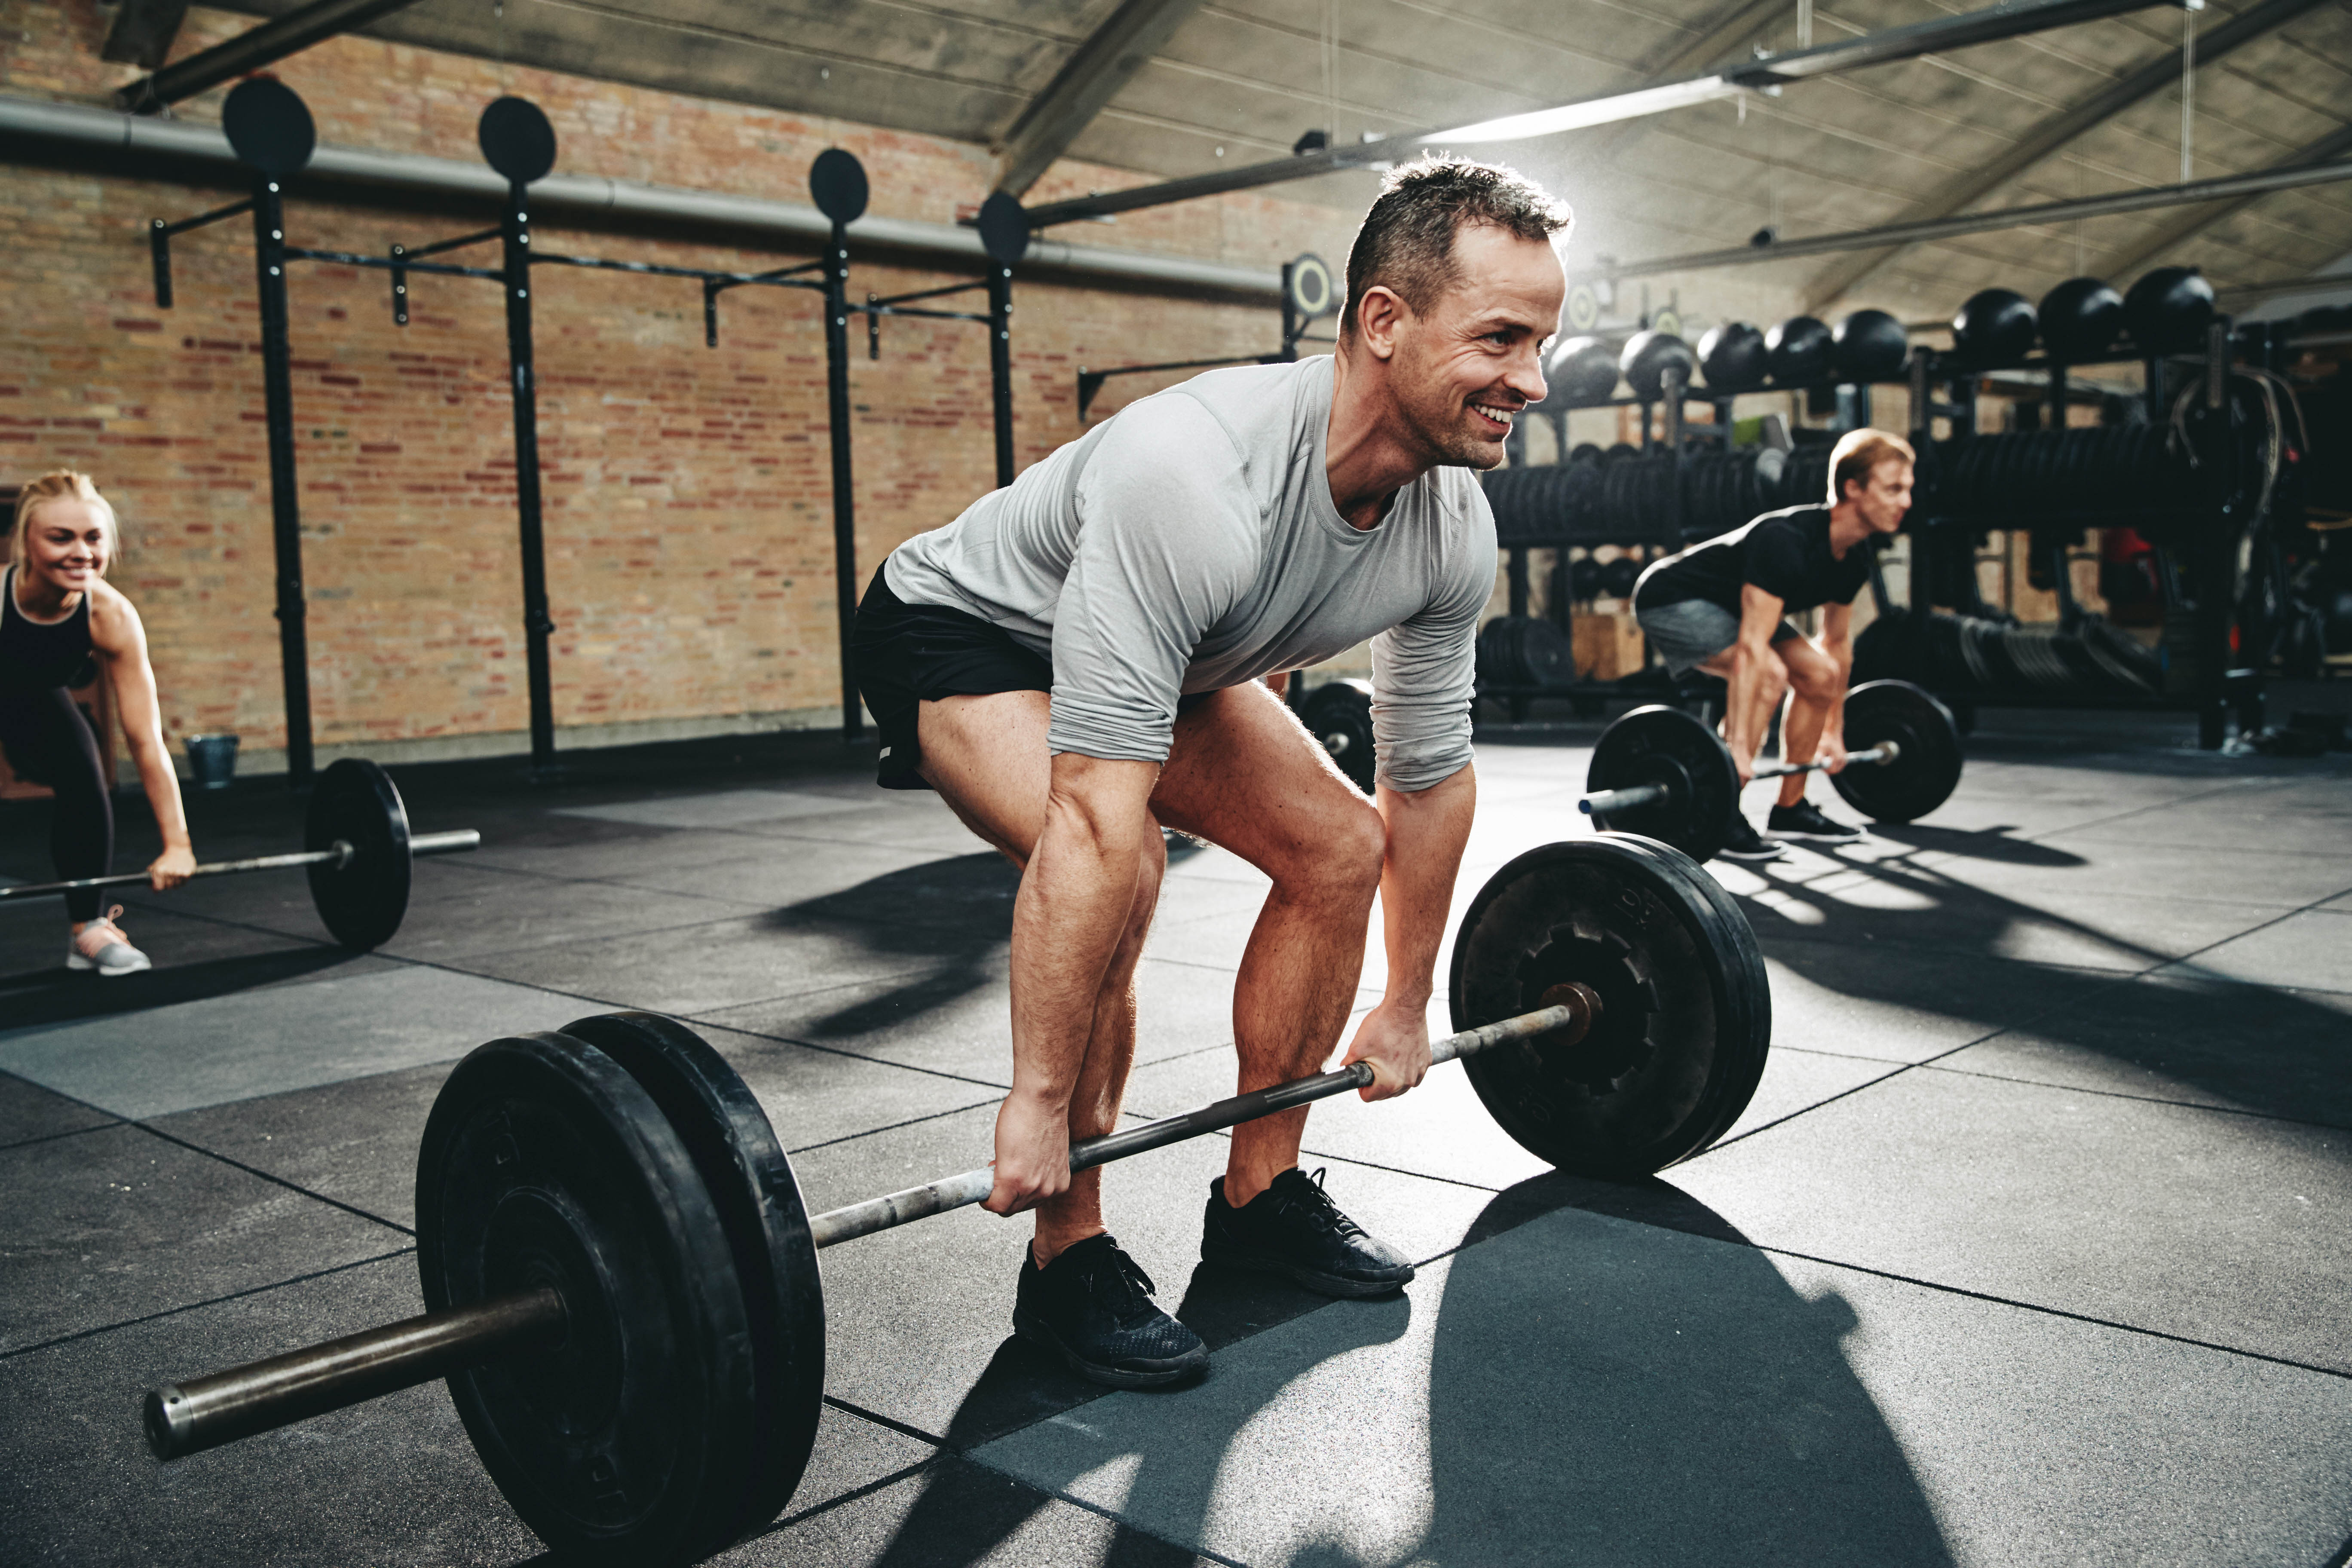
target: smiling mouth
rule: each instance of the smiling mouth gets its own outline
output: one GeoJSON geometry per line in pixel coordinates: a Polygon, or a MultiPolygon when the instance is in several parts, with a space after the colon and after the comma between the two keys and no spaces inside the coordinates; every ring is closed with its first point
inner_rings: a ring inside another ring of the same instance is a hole
{"type": "Polygon", "coordinates": [[[1522,410],[1517,408],[1502,409],[1473,402],[1469,405],[1472,411],[1483,420],[1506,434],[1511,429],[1514,416],[1522,410]]]}

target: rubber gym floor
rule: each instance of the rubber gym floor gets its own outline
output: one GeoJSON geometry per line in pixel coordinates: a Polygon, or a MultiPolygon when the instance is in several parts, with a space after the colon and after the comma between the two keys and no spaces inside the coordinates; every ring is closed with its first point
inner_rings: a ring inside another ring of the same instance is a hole
{"type": "MultiPolygon", "coordinates": [[[[1987,713],[1958,795],[1928,821],[1755,870],[1717,863],[1769,958],[1775,1052],[1753,1106],[1717,1148],[1639,1186],[1553,1175],[1494,1129],[1454,1068],[1400,1103],[1318,1107],[1307,1143],[1344,1207],[1424,1262],[1400,1299],[1338,1303],[1197,1266],[1201,1205],[1221,1141],[1177,1145],[1109,1173],[1114,1229],[1216,1352],[1208,1381],[1174,1393],[1104,1394],[1008,1337],[1019,1229],[970,1209],[828,1252],[829,1395],[816,1458],[789,1511],[726,1563],[2344,1563],[2352,1543],[2352,762],[2203,755],[2174,718],[1987,713]]],[[[1006,942],[1014,877],[927,795],[883,794],[835,740],[774,736],[576,755],[560,785],[530,788],[509,760],[394,769],[418,829],[478,826],[478,853],[420,863],[407,925],[381,952],[356,957],[327,944],[299,874],[235,878],[123,900],[157,971],[118,982],[65,973],[55,905],[0,908],[0,1556],[10,1563],[515,1563],[540,1551],[485,1478],[438,1384],[165,1467],[146,1455],[134,1415],[142,1388],[416,1311],[410,1161],[429,1102],[454,1059],[482,1039],[631,1006],[690,1019],[760,1093],[818,1208],[981,1163],[1007,1068],[1006,942]]],[[[1166,1115],[1230,1092],[1229,990],[1264,882],[1220,850],[1179,854],[1143,966],[1135,1116],[1166,1115]]],[[[1481,745],[1481,810],[1459,897],[1531,844],[1590,830],[1572,809],[1592,731],[1481,745]]],[[[290,847],[299,814],[275,780],[193,801],[197,847],[208,858],[290,847]]],[[[42,807],[0,811],[0,870],[45,878],[42,807]]],[[[132,820],[121,863],[143,863],[152,830],[132,820]]]]}

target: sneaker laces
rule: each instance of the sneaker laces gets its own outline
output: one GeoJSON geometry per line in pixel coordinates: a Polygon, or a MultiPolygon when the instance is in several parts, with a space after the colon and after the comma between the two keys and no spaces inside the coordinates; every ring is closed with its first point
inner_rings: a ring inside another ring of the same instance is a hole
{"type": "Polygon", "coordinates": [[[1108,1266],[1089,1271],[1089,1287],[1111,1310],[1115,1320],[1124,1323],[1138,1316],[1157,1314],[1159,1310],[1150,1299],[1157,1286],[1139,1264],[1113,1243],[1108,1266]]]}
{"type": "Polygon", "coordinates": [[[1297,1206],[1310,1213],[1328,1228],[1343,1237],[1362,1236],[1366,1234],[1360,1226],[1337,1206],[1324,1188],[1328,1167],[1319,1167],[1310,1175],[1299,1172],[1297,1183],[1287,1184],[1283,1201],[1285,1206],[1297,1206]]]}
{"type": "Polygon", "coordinates": [[[125,911],[123,905],[116,904],[104,913],[85,923],[81,931],[74,935],[75,946],[86,956],[94,958],[100,950],[110,942],[126,946],[131,945],[127,936],[114,921],[125,911]]]}

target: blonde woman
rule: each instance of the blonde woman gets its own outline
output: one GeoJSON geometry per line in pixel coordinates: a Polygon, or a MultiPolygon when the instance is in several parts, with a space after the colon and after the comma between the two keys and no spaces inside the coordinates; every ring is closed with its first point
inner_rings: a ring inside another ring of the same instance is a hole
{"type": "MultiPolygon", "coordinates": [[[[110,872],[115,827],[98,741],[67,686],[92,656],[109,679],[129,746],[165,847],[147,870],[152,887],[162,890],[184,882],[195,865],[178,784],[163,736],[156,687],[141,618],[128,599],[102,579],[121,550],[115,511],[86,474],[58,468],[26,485],[16,502],[9,565],[0,584],[0,748],[16,775],[50,786],[55,795],[50,847],[58,876],[69,880],[110,872]]],[[[121,906],[101,913],[99,889],[69,892],[68,968],[116,977],[151,967],[116,922],[121,906]]]]}

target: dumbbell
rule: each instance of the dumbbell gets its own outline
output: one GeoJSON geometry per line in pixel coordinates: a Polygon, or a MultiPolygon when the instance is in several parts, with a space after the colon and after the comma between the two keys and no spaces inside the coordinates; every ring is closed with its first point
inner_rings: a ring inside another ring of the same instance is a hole
{"type": "MultiPolygon", "coordinates": [[[[1608,726],[1595,748],[1580,807],[1604,831],[1638,833],[1673,845],[1701,863],[1721,852],[1733,827],[1741,787],[1730,751],[1706,724],[1677,708],[1649,706],[1633,710],[1608,726]]],[[[1960,778],[1962,761],[1958,727],[1949,710],[1931,694],[1907,682],[1878,679],[1852,689],[1843,701],[1843,734],[1849,765],[1831,777],[1833,787],[1850,805],[1876,821],[1903,823],[1928,814],[1948,798],[1960,778]]],[[[1760,763],[1753,772],[1759,779],[1816,771],[1822,763],[1760,763]]]]}
{"type": "MultiPolygon", "coordinates": [[[[300,868],[307,868],[315,906],[328,931],[345,947],[363,951],[377,947],[395,934],[405,914],[414,858],[478,848],[481,835],[472,828],[412,836],[402,798],[385,770],[364,759],[343,758],[320,772],[313,785],[305,826],[305,850],[195,866],[190,876],[198,878],[300,868]]],[[[0,900],[61,895],[79,889],[149,884],[146,871],[0,888],[0,900]]]]}
{"type": "MultiPolygon", "coordinates": [[[[634,1567],[695,1561],[773,1519],[789,1501],[812,1453],[824,1387],[824,1318],[819,1249],[982,1201],[993,1183],[985,1167],[812,1216],[768,1116],[727,1062],[691,1029],[649,1014],[622,1013],[480,1046],[452,1070],[428,1117],[416,1163],[416,1244],[425,1315],[150,1393],[143,1410],[150,1447],[170,1459],[443,1376],[487,1470],[526,1524],[565,1558],[634,1567]]],[[[1483,886],[1458,926],[1449,978],[1454,1035],[1434,1044],[1433,1060],[1460,1059],[1475,1092],[1509,1137],[1559,1169],[1612,1179],[1639,1179],[1706,1149],[1738,1119],[1762,1074],[1770,1036],[1769,990],[1753,934],[1736,902],[1693,862],[1665,845],[1628,836],[1554,843],[1522,854],[1483,886]]],[[[1369,1085],[1371,1069],[1359,1063],[1075,1144],[1073,1168],[1100,1165],[1369,1085]]]]}

